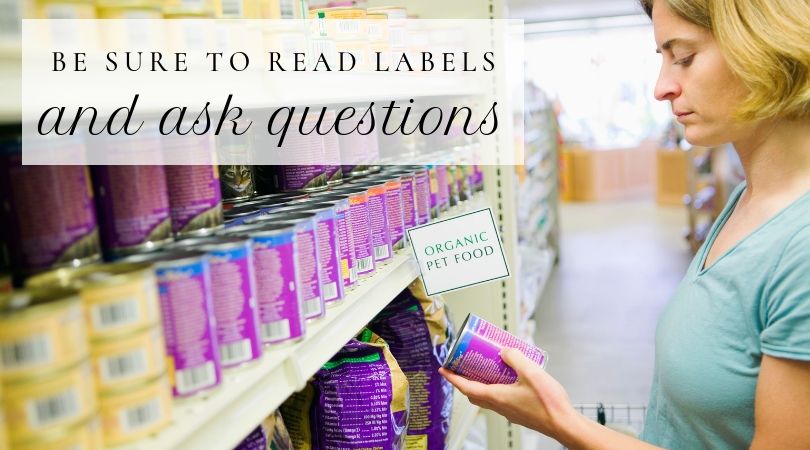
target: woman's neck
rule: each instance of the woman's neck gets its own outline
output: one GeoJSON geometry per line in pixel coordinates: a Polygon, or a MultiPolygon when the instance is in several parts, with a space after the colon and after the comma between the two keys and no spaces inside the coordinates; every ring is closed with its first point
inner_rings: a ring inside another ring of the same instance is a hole
{"type": "Polygon", "coordinates": [[[747,183],[747,197],[751,199],[763,197],[788,197],[795,198],[810,190],[810,119],[789,121],[784,120],[759,124],[751,139],[733,143],[739,156],[745,172],[747,183]]]}

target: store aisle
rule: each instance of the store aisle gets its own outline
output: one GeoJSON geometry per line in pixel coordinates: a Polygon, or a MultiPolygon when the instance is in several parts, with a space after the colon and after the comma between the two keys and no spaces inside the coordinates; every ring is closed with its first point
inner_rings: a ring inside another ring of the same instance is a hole
{"type": "MultiPolygon", "coordinates": [[[[654,353],[654,331],[658,316],[688,266],[690,255],[682,233],[686,218],[684,208],[659,208],[650,200],[610,203],[566,204],[561,207],[562,230],[560,263],[551,278],[536,312],[537,327],[536,342],[549,353],[548,371],[565,386],[574,403],[588,403],[592,402],[646,404],[652,378],[654,353]]],[[[558,446],[545,442],[524,448],[554,449],[558,446]]]]}

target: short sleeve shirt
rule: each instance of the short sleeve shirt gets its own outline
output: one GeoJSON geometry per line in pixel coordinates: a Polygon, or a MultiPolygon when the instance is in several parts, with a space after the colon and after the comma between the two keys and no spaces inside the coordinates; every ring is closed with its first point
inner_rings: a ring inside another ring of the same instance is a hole
{"type": "Polygon", "coordinates": [[[642,440],[672,450],[736,450],[750,447],[754,432],[754,402],[756,385],[763,355],[810,362],[810,192],[803,196],[756,229],[708,267],[703,266],[709,249],[730,215],[745,188],[744,183],[736,188],[659,320],[656,335],[655,375],[642,440]]]}

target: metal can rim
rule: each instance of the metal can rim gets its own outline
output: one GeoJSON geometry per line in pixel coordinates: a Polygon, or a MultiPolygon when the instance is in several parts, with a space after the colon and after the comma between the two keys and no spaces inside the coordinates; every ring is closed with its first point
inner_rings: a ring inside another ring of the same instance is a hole
{"type": "MultiPolygon", "coordinates": [[[[100,401],[114,397],[132,393],[134,391],[140,388],[144,388],[160,381],[166,377],[168,373],[168,368],[159,374],[146,379],[140,380],[117,386],[111,388],[101,389],[98,390],[98,396],[100,401]]],[[[170,388],[168,394],[171,395],[170,388]]],[[[104,409],[100,407],[99,409],[104,409]]]]}
{"type": "Polygon", "coordinates": [[[148,263],[126,262],[115,262],[104,264],[87,266],[76,268],[65,268],[55,269],[32,277],[26,280],[26,287],[62,286],[74,288],[81,292],[82,289],[123,283],[150,271],[151,267],[148,263]],[[102,279],[88,279],[84,278],[105,271],[107,276],[102,279]]]}
{"type": "MultiPolygon", "coordinates": [[[[85,365],[87,366],[88,370],[92,371],[92,368],[89,355],[84,355],[77,361],[72,361],[51,371],[41,371],[22,379],[3,380],[3,384],[4,388],[16,386],[17,387],[30,384],[36,384],[63,376],[68,373],[85,365]]],[[[9,399],[9,389],[5,389],[4,393],[4,397],[9,399]]]]}
{"type": "Polygon", "coordinates": [[[5,293],[0,293],[0,322],[16,317],[36,316],[50,312],[54,309],[67,308],[73,305],[80,305],[80,301],[79,291],[74,288],[58,286],[49,286],[47,287],[37,287],[20,289],[5,293]],[[49,297],[41,302],[31,303],[32,293],[46,295],[54,294],[53,297],[49,297]],[[15,296],[25,295],[25,293],[30,293],[26,304],[13,304],[15,296]]]}

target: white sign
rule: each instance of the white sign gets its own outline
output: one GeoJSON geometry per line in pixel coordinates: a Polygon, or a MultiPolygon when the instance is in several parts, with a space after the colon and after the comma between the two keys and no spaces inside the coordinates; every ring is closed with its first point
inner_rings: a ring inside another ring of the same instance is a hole
{"type": "Polygon", "coordinates": [[[422,226],[409,229],[407,233],[420,269],[422,277],[428,296],[508,277],[509,272],[501,243],[491,209],[486,208],[422,226]]]}

